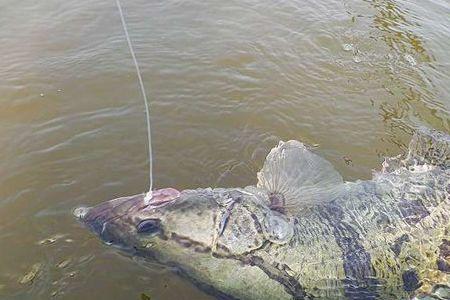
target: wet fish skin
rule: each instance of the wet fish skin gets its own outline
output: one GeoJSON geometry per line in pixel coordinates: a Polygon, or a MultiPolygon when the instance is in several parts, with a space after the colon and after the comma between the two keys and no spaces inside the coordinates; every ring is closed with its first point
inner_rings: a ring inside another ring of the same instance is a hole
{"type": "Polygon", "coordinates": [[[406,157],[390,159],[371,181],[344,182],[330,164],[303,149],[300,142],[286,142],[273,149],[259,175],[259,185],[244,188],[184,190],[171,201],[145,203],[144,194],[112,200],[92,208],[82,217],[82,221],[105,241],[126,251],[174,267],[204,290],[222,299],[406,299],[416,296],[432,294],[437,286],[449,286],[447,248],[445,243],[449,240],[450,196],[450,138],[446,135],[432,130],[415,136],[406,157]],[[284,209],[273,209],[272,202],[277,194],[277,204],[284,203],[284,209]],[[159,220],[150,226],[141,226],[149,220],[159,220]],[[297,171],[300,164],[307,174],[297,171]]]}

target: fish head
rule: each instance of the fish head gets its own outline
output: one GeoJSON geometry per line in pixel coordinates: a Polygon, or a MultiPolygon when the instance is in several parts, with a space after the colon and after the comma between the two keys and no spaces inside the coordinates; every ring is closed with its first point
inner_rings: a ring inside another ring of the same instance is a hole
{"type": "MultiPolygon", "coordinates": [[[[182,260],[181,256],[193,249],[218,256],[234,256],[245,255],[262,247],[268,242],[284,245],[289,242],[293,235],[295,218],[300,212],[316,204],[336,198],[344,185],[342,178],[333,168],[331,164],[310,151],[301,143],[297,141],[282,142],[269,153],[262,169],[258,174],[257,186],[242,188],[185,190],[181,192],[171,188],[154,191],[151,196],[143,194],[111,200],[79,213],[81,220],[107,243],[152,255],[158,258],[182,260]]],[[[190,259],[191,254],[184,259],[190,259]]]]}
{"type": "Polygon", "coordinates": [[[212,202],[208,201],[203,197],[190,197],[190,193],[180,192],[171,188],[152,191],[151,199],[145,194],[141,194],[114,199],[90,208],[77,208],[74,213],[89,229],[100,237],[105,243],[125,249],[144,249],[149,247],[153,240],[160,239],[166,239],[174,234],[184,235],[188,233],[196,239],[203,242],[206,229],[212,230],[209,220],[211,216],[206,216],[207,212],[213,213],[212,202]]]}
{"type": "MultiPolygon", "coordinates": [[[[293,225],[280,213],[270,209],[268,197],[265,193],[251,193],[237,189],[209,189],[189,190],[180,192],[172,189],[157,192],[148,203],[143,194],[111,200],[88,209],[78,209],[76,214],[82,222],[108,244],[133,252],[138,256],[154,259],[159,262],[170,266],[174,266],[191,274],[195,274],[196,279],[203,282],[224,282],[225,278],[233,278],[228,274],[242,269],[242,263],[252,264],[248,260],[254,252],[264,247],[268,243],[287,244],[293,235],[293,225]]],[[[255,277],[257,281],[259,274],[249,274],[255,277]]],[[[249,267],[254,272],[258,272],[249,267]]]]}

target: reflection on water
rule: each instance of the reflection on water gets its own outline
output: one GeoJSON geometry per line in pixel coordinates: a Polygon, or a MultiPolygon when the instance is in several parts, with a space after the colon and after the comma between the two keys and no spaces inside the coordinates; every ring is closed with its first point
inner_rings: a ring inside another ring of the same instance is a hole
{"type": "Polygon", "coordinates": [[[372,5],[376,12],[373,18],[373,26],[379,31],[374,34],[373,38],[381,40],[389,47],[387,53],[385,53],[386,63],[383,67],[388,79],[383,83],[383,87],[395,101],[384,100],[379,107],[383,120],[390,129],[390,137],[388,141],[395,144],[404,149],[407,141],[399,143],[403,131],[412,135],[413,130],[425,120],[435,128],[448,129],[448,118],[445,106],[434,92],[432,79],[425,73],[425,68],[435,68],[435,59],[432,53],[428,51],[422,37],[413,32],[422,26],[421,19],[416,16],[418,12],[414,12],[401,2],[389,1],[366,1],[372,5]]]}
{"type": "MultiPolygon", "coordinates": [[[[151,103],[155,165],[155,187],[192,188],[210,186],[242,186],[255,183],[256,175],[268,150],[281,139],[298,139],[316,147],[318,152],[333,163],[345,179],[370,178],[372,169],[378,168],[382,156],[397,154],[409,140],[413,128],[422,124],[449,132],[450,46],[449,5],[440,1],[414,3],[403,1],[222,1],[194,2],[137,0],[124,2],[125,12],[151,103]]],[[[72,218],[70,210],[79,205],[92,205],[117,196],[142,192],[147,184],[145,119],[134,72],[113,1],[24,1],[0,0],[0,170],[0,299],[90,299],[94,290],[97,299],[140,299],[146,295],[154,299],[212,299],[164,267],[132,259],[102,245],[72,218]]]]}
{"type": "Polygon", "coordinates": [[[369,1],[377,11],[377,13],[374,18],[374,24],[376,28],[383,32],[383,39],[390,48],[403,55],[404,59],[413,66],[417,64],[416,60],[418,59],[422,62],[429,62],[433,60],[429,53],[427,51],[423,42],[420,37],[412,32],[409,28],[413,28],[416,26],[420,26],[420,23],[408,20],[409,16],[405,11],[405,9],[400,8],[399,4],[393,1],[386,0],[380,1],[369,1]]]}
{"type": "Polygon", "coordinates": [[[389,141],[395,143],[398,139],[396,132],[398,130],[405,131],[412,134],[411,127],[415,128],[415,122],[410,120],[411,113],[422,114],[424,110],[429,110],[425,102],[433,98],[432,90],[428,89],[426,78],[420,69],[416,67],[419,64],[426,64],[431,65],[432,58],[425,48],[421,38],[415,34],[409,29],[421,25],[417,23],[413,24],[408,18],[412,18],[394,1],[370,1],[377,12],[373,21],[376,28],[380,30],[381,38],[391,50],[388,55],[389,63],[388,69],[390,82],[385,84],[385,89],[394,97],[399,99],[393,103],[383,102],[380,106],[380,112],[385,122],[390,126],[393,136],[389,141]],[[416,106],[421,106],[420,109],[411,109],[412,106],[416,106]]]}

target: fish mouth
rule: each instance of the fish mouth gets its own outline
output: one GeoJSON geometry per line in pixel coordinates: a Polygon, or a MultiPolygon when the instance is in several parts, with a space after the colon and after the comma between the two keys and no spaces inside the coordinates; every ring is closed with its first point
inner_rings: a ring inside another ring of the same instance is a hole
{"type": "Polygon", "coordinates": [[[129,215],[130,216],[147,206],[144,200],[145,194],[139,194],[133,196],[123,197],[104,202],[92,207],[78,207],[73,212],[74,216],[83,224],[105,241],[110,243],[112,227],[116,227],[122,224],[121,219],[129,215]]]}
{"type": "Polygon", "coordinates": [[[153,208],[160,208],[179,199],[181,194],[178,190],[171,188],[167,188],[153,191],[149,200],[147,194],[139,194],[115,199],[101,203],[93,207],[78,207],[73,212],[74,216],[103,240],[109,244],[123,240],[125,234],[133,231],[149,230],[155,228],[156,221],[152,224],[148,222],[146,223],[140,223],[135,217],[145,210],[150,210],[153,208]]]}

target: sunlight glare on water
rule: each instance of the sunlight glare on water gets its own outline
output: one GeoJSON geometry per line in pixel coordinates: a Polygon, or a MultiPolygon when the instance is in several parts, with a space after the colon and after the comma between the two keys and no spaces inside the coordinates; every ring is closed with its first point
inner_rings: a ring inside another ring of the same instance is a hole
{"type": "MultiPolygon", "coordinates": [[[[450,4],[439,0],[413,2],[404,0],[342,1],[251,1],[168,1],[122,0],[131,36],[149,97],[153,132],[155,188],[172,187],[179,189],[215,186],[228,187],[254,184],[265,155],[279,140],[296,139],[317,147],[317,152],[332,162],[346,180],[371,178],[372,169],[379,169],[382,157],[402,152],[415,127],[422,125],[449,132],[450,90],[450,4]]],[[[145,114],[134,71],[114,1],[0,0],[0,267],[0,299],[91,299],[94,292],[96,299],[139,299],[143,293],[154,299],[212,299],[186,281],[160,265],[139,263],[103,245],[81,226],[72,214],[74,208],[94,205],[111,198],[145,192],[148,180],[145,114]]]]}

